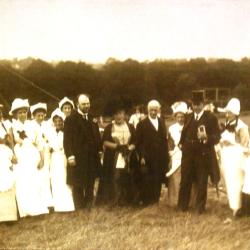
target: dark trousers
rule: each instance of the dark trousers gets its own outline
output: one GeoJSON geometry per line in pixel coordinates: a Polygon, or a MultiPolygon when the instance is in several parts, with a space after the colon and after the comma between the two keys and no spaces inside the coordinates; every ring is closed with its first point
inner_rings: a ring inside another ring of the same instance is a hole
{"type": "Polygon", "coordinates": [[[183,153],[181,167],[181,178],[180,189],[179,193],[178,206],[182,211],[186,211],[188,209],[191,192],[193,182],[195,182],[197,187],[197,194],[195,203],[195,207],[197,212],[202,213],[205,209],[206,202],[207,198],[207,187],[209,171],[209,155],[204,153],[204,156],[201,152],[193,151],[184,151],[183,153]]]}
{"type": "Polygon", "coordinates": [[[94,190],[95,178],[91,177],[92,178],[87,178],[86,184],[78,185],[73,185],[72,193],[75,206],[76,209],[84,208],[85,206],[92,205],[94,196],[94,190]]]}
{"type": "Polygon", "coordinates": [[[157,203],[159,202],[160,194],[161,194],[162,180],[160,176],[160,174],[144,173],[141,177],[140,194],[140,198],[142,201],[144,205],[148,205],[152,204],[157,203]]]}

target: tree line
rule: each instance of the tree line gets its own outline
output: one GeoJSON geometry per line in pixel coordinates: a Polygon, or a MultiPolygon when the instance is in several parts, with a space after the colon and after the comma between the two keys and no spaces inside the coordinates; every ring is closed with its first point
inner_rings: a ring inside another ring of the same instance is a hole
{"type": "Polygon", "coordinates": [[[39,59],[33,59],[20,61],[8,60],[0,60],[0,97],[9,104],[17,97],[28,98],[32,104],[39,101],[43,101],[49,103],[52,110],[57,105],[55,100],[26,82],[23,78],[30,80],[38,86],[60,99],[65,96],[73,98],[78,94],[82,92],[86,92],[90,94],[92,98],[92,105],[96,114],[101,114],[108,100],[116,96],[122,96],[126,99],[129,106],[140,104],[146,104],[150,99],[155,98],[159,100],[165,108],[180,99],[185,100],[190,98],[192,90],[207,87],[226,87],[231,89],[233,95],[243,100],[244,108],[250,108],[250,102],[248,101],[250,94],[250,59],[244,58],[240,61],[235,61],[227,59],[207,60],[203,58],[199,58],[188,60],[157,60],[150,62],[139,62],[133,59],[129,59],[122,61],[110,58],[102,65],[97,66],[82,62],[64,61],[56,63],[49,63],[39,59]]]}

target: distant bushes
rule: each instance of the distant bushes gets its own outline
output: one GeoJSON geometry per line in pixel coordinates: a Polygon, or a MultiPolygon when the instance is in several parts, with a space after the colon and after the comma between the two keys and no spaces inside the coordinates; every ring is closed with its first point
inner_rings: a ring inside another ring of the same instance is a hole
{"type": "Polygon", "coordinates": [[[250,59],[245,58],[238,62],[226,59],[221,59],[210,61],[200,58],[189,60],[156,60],[152,62],[140,62],[130,59],[119,61],[114,59],[110,59],[103,65],[90,65],[83,62],[73,62],[69,61],[52,64],[46,62],[39,59],[29,59],[18,61],[1,61],[1,64],[11,69],[12,73],[8,72],[5,68],[0,67],[0,92],[3,98],[9,103],[16,97],[28,97],[32,103],[39,101],[44,101],[50,104],[51,109],[56,106],[55,100],[30,85],[19,77],[13,74],[14,71],[30,80],[40,87],[46,90],[59,98],[66,96],[73,98],[80,92],[88,92],[92,97],[92,105],[95,112],[99,114],[103,112],[106,101],[116,95],[121,95],[130,99],[130,103],[134,104],[146,104],[149,99],[156,98],[161,101],[164,110],[169,111],[167,107],[177,100],[182,99],[189,99],[193,89],[208,87],[227,87],[231,89],[233,94],[241,99],[243,108],[250,108],[250,59]]]}

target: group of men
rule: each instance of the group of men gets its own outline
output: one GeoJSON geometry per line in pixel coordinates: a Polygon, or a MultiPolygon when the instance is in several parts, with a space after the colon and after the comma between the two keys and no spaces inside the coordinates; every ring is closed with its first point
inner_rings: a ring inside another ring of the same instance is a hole
{"type": "MultiPolygon", "coordinates": [[[[218,143],[220,139],[220,133],[218,121],[215,115],[208,111],[204,111],[204,102],[202,98],[198,97],[193,97],[193,112],[187,115],[186,121],[183,128],[179,145],[182,151],[181,178],[178,206],[182,211],[187,211],[190,197],[192,183],[195,182],[197,187],[197,194],[195,206],[198,213],[204,213],[206,204],[208,176],[210,176],[213,183],[217,184],[219,180],[219,170],[214,149],[214,145],[218,143]]],[[[66,118],[64,128],[64,148],[68,163],[67,181],[73,188],[73,196],[76,208],[80,208],[85,206],[92,207],[94,195],[93,197],[95,179],[99,173],[99,168],[101,168],[100,159],[102,151],[101,137],[99,133],[97,120],[89,113],[90,105],[90,101],[88,95],[79,95],[77,109],[70,116],[66,118]]],[[[168,145],[167,132],[165,121],[158,115],[161,107],[159,101],[153,100],[148,103],[148,113],[147,117],[138,123],[136,130],[136,149],[138,157],[142,187],[140,196],[141,202],[145,205],[153,204],[159,202],[162,183],[166,181],[166,176],[169,166],[168,145]]]]}

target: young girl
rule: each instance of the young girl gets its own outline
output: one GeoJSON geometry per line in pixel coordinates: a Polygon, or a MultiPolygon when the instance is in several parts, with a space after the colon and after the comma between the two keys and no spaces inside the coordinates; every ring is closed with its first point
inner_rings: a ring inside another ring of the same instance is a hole
{"type": "Polygon", "coordinates": [[[54,126],[49,133],[48,140],[51,153],[50,167],[50,171],[52,191],[54,208],[54,211],[59,212],[63,212],[74,211],[74,206],[71,188],[66,183],[66,172],[67,160],[64,152],[63,143],[63,136],[64,138],[63,129],[63,124],[64,114],[59,110],[61,109],[56,109],[51,116],[54,126]]]}
{"type": "Polygon", "coordinates": [[[41,198],[47,205],[47,207],[52,207],[53,203],[50,185],[49,166],[50,157],[48,144],[47,135],[49,129],[49,125],[45,120],[46,115],[47,111],[47,107],[46,103],[38,103],[30,107],[31,114],[33,118],[34,119],[30,122],[31,124],[31,128],[32,132],[31,134],[32,138],[31,138],[33,143],[37,148],[39,150],[42,162],[41,164],[42,164],[41,168],[38,170],[40,186],[40,192],[41,198]]]}
{"type": "Polygon", "coordinates": [[[246,158],[245,152],[248,151],[249,137],[248,126],[239,118],[240,112],[240,102],[237,98],[232,98],[224,109],[217,109],[221,112],[225,112],[226,116],[226,122],[224,126],[224,130],[221,135],[221,139],[220,143],[221,147],[221,167],[222,171],[225,181],[229,203],[230,208],[233,210],[233,215],[236,216],[240,210],[242,204],[241,195],[243,184],[244,177],[244,173],[243,169],[246,158]]]}
{"type": "Polygon", "coordinates": [[[12,163],[15,162],[14,156],[13,152],[10,147],[13,146],[13,142],[11,139],[11,125],[9,121],[3,119],[3,105],[0,105],[0,222],[9,221],[17,221],[17,210],[15,196],[15,184],[14,177],[12,169],[12,163]]]}
{"type": "Polygon", "coordinates": [[[27,99],[22,99],[18,98],[13,101],[10,113],[10,115],[14,115],[17,119],[13,121],[13,129],[14,139],[16,144],[14,148],[15,154],[17,158],[17,163],[14,169],[15,176],[16,180],[16,196],[20,217],[32,216],[49,213],[46,205],[40,198],[38,180],[38,170],[42,165],[40,155],[38,149],[34,145],[32,140],[33,136],[31,127],[30,122],[27,118],[28,111],[29,107],[29,103],[27,99]]]}

